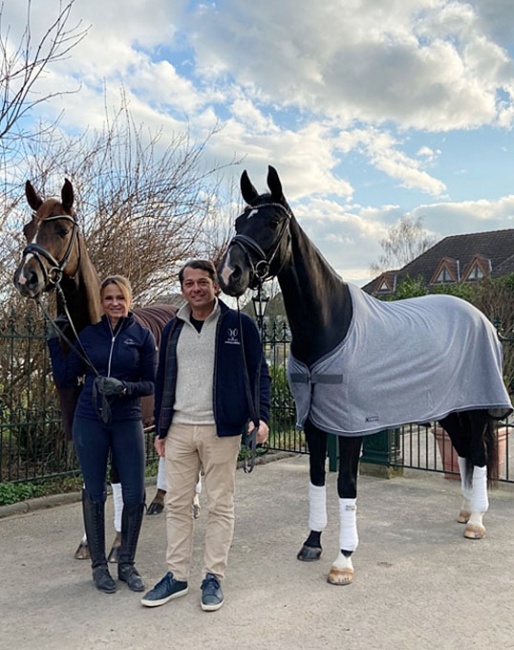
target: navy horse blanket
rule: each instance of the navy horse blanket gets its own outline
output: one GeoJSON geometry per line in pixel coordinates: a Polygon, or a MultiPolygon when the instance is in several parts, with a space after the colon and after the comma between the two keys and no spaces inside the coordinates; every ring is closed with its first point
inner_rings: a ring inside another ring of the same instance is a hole
{"type": "Polygon", "coordinates": [[[513,410],[503,379],[502,370],[503,352],[495,328],[480,311],[462,299],[445,295],[431,295],[391,302],[383,302],[367,294],[357,287],[349,284],[353,308],[353,316],[347,335],[334,350],[309,367],[289,355],[288,379],[297,410],[297,427],[302,428],[307,417],[321,430],[338,435],[351,436],[366,435],[405,424],[440,420],[451,412],[479,409],[489,410],[494,417],[504,417],[513,410]]]}

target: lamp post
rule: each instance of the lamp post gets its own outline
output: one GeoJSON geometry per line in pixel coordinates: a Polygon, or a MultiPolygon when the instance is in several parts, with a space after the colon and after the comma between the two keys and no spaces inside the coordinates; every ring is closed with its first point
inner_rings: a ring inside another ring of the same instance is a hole
{"type": "Polygon", "coordinates": [[[267,308],[269,302],[269,298],[264,291],[261,284],[259,284],[256,294],[252,297],[252,302],[259,331],[262,339],[264,325],[264,319],[267,308]]]}

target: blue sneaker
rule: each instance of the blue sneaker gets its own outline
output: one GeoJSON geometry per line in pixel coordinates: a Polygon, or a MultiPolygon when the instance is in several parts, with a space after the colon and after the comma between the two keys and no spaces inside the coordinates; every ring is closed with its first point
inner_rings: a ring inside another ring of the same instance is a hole
{"type": "Polygon", "coordinates": [[[211,573],[207,573],[201,585],[202,592],[201,605],[202,610],[207,611],[216,611],[223,605],[224,599],[220,583],[217,577],[211,573]]]}
{"type": "Polygon", "coordinates": [[[163,579],[156,584],[141,600],[141,605],[148,607],[156,607],[164,604],[173,599],[186,595],[188,592],[188,583],[185,581],[179,581],[173,578],[173,572],[167,572],[163,579]]]}

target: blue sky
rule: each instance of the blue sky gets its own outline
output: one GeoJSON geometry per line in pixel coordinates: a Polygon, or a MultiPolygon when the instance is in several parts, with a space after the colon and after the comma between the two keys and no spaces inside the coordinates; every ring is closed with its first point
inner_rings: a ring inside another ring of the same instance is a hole
{"type": "MultiPolygon", "coordinates": [[[[222,163],[244,157],[243,165],[228,170],[227,184],[236,181],[245,167],[257,188],[264,190],[268,163],[278,168],[286,195],[303,227],[338,272],[347,280],[362,285],[370,279],[369,265],[378,259],[387,228],[404,215],[421,216],[426,229],[438,239],[447,235],[514,227],[514,2],[510,0],[317,0],[258,0],[222,0],[215,2],[168,0],[74,0],[70,22],[90,26],[88,35],[66,61],[53,66],[41,82],[40,91],[81,88],[79,92],[40,107],[38,117],[49,121],[63,109],[62,127],[72,132],[104,123],[104,86],[109,106],[118,107],[123,86],[135,121],[171,134],[188,129],[200,141],[219,123],[223,128],[208,144],[205,155],[222,163]]],[[[22,0],[6,0],[3,17],[15,40],[25,25],[26,5],[22,0]]],[[[58,11],[59,0],[36,0],[31,8],[34,37],[58,11]]]]}

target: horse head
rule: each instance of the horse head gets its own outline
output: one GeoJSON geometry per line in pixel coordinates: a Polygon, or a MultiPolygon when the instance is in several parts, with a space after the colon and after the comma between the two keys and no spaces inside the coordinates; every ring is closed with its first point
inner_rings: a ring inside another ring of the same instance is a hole
{"type": "Polygon", "coordinates": [[[266,280],[276,276],[283,266],[289,254],[289,224],[294,217],[283,194],[281,183],[277,171],[269,165],[267,180],[269,193],[259,194],[251,182],[245,169],[242,175],[240,183],[242,195],[247,205],[244,211],[235,221],[236,234],[230,242],[218,267],[218,275],[221,288],[226,294],[238,297],[248,288],[254,289],[266,280]]]}
{"type": "Polygon", "coordinates": [[[30,182],[26,181],[25,192],[28,203],[34,212],[31,220],[23,229],[27,244],[22,254],[22,259],[15,272],[14,285],[23,297],[38,298],[43,292],[53,289],[63,276],[73,277],[78,268],[80,260],[80,251],[78,226],[73,209],[74,194],[71,182],[66,179],[61,191],[61,200],[51,198],[43,201],[30,182]]]}

